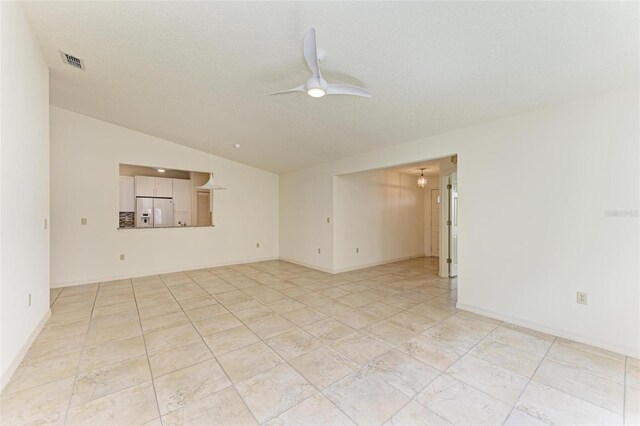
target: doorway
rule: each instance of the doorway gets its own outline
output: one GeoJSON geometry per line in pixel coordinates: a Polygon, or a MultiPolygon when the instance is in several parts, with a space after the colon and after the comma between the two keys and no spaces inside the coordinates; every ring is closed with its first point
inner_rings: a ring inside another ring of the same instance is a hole
{"type": "Polygon", "coordinates": [[[198,190],[196,196],[197,194],[197,226],[208,226],[212,225],[211,200],[211,195],[209,190],[202,191],[198,190]]]}

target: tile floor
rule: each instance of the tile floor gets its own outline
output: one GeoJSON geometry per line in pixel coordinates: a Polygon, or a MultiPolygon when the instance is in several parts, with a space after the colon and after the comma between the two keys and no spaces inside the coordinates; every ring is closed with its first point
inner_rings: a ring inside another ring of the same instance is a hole
{"type": "Polygon", "coordinates": [[[485,424],[530,425],[537,424],[639,424],[640,364],[638,360],[455,309],[456,281],[436,277],[437,260],[428,258],[405,261],[334,276],[281,261],[232,266],[51,290],[52,316],[1,396],[1,424],[143,425],[216,424],[243,425],[259,424],[280,425],[358,424],[362,425],[485,424]]]}

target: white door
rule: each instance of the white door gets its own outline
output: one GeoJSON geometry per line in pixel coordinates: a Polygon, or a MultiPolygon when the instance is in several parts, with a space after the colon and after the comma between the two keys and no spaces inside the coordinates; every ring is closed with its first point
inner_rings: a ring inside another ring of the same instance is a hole
{"type": "Polygon", "coordinates": [[[449,230],[450,228],[449,241],[449,277],[455,277],[458,273],[458,196],[457,173],[450,175],[449,201],[449,213],[450,211],[449,219],[450,223],[449,230]]]}
{"type": "Polygon", "coordinates": [[[440,191],[436,189],[431,191],[431,256],[439,257],[440,241],[440,191]]]}
{"type": "Polygon", "coordinates": [[[155,178],[146,176],[135,176],[135,197],[155,197],[155,178]]]}
{"type": "Polygon", "coordinates": [[[129,176],[120,176],[119,194],[120,204],[119,210],[121,212],[134,212],[135,210],[134,178],[129,176]]]}
{"type": "Polygon", "coordinates": [[[155,197],[172,198],[173,196],[173,179],[169,178],[164,178],[156,177],[155,180],[155,197]]]}

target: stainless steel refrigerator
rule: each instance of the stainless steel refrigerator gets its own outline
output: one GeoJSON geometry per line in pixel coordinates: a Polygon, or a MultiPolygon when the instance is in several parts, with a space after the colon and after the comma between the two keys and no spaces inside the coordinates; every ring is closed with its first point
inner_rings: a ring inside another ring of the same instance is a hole
{"type": "Polygon", "coordinates": [[[135,224],[136,228],[163,227],[167,227],[174,226],[174,222],[173,218],[174,214],[174,210],[173,199],[167,198],[154,198],[138,197],[136,200],[136,211],[135,224]]]}

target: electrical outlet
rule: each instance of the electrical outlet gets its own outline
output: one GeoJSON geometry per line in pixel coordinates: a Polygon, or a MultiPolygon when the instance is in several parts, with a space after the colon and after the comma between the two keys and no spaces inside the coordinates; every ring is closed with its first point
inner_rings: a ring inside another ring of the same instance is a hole
{"type": "Polygon", "coordinates": [[[260,243],[258,243],[260,242],[256,243],[256,248],[260,248],[260,243]]]}
{"type": "Polygon", "coordinates": [[[330,223],[330,217],[327,217],[326,220],[327,223],[330,223]]]}
{"type": "Polygon", "coordinates": [[[81,218],[81,225],[87,225],[87,218],[81,218]]]}
{"type": "Polygon", "coordinates": [[[576,301],[579,304],[587,305],[588,303],[588,294],[585,292],[577,292],[576,301]]]}
{"type": "Polygon", "coordinates": [[[355,249],[356,253],[359,253],[359,248],[357,248],[355,249]]]}
{"type": "Polygon", "coordinates": [[[317,251],[319,255],[320,253],[321,255],[321,250],[319,247],[317,251]]]}
{"type": "Polygon", "coordinates": [[[32,297],[31,293],[29,293],[28,302],[28,306],[31,306],[32,302],[32,297]]]}
{"type": "Polygon", "coordinates": [[[119,257],[120,261],[124,261],[125,259],[125,254],[120,254],[119,257]]]}

